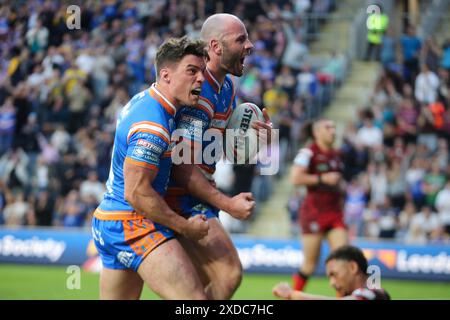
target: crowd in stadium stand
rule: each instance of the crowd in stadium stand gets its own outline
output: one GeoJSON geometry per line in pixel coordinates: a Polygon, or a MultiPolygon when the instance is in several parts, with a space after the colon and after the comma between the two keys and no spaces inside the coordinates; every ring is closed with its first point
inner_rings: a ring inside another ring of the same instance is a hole
{"type": "MultiPolygon", "coordinates": [[[[280,143],[277,150],[281,158],[280,176],[285,173],[285,166],[299,146],[300,129],[306,119],[318,116],[317,111],[330,100],[329,81],[342,82],[343,58],[333,53],[327,66],[320,70],[308,64],[308,40],[319,25],[301,17],[311,12],[316,19],[334,9],[335,0],[260,1],[182,1],[172,0],[132,1],[86,1],[81,6],[81,30],[69,29],[66,24],[68,2],[48,0],[4,3],[0,10],[0,225],[88,226],[91,213],[102,197],[109,171],[110,158],[117,114],[133,95],[149,86],[155,79],[153,62],[157,47],[168,37],[187,35],[197,38],[203,19],[214,12],[231,12],[242,18],[248,26],[249,36],[255,47],[253,54],[246,62],[246,73],[239,80],[238,95],[242,101],[250,101],[267,108],[280,133],[280,143]]],[[[450,113],[449,102],[450,40],[439,46],[433,38],[423,40],[416,37],[414,28],[409,28],[404,36],[396,39],[389,30],[384,39],[380,57],[385,70],[379,77],[368,107],[360,112],[359,121],[347,127],[342,148],[347,169],[344,176],[348,182],[345,204],[346,219],[353,236],[398,239],[409,242],[445,241],[450,235],[450,184],[449,179],[450,113]],[[401,46],[402,59],[397,59],[393,42],[401,46]]],[[[258,165],[228,167],[220,165],[216,176],[218,186],[231,194],[253,190],[259,204],[268,198],[273,177],[258,175],[258,165]]],[[[290,211],[295,213],[301,196],[297,194],[289,204],[290,211]]]]}
{"type": "MultiPolygon", "coordinates": [[[[346,165],[345,179],[349,182],[345,203],[345,215],[352,235],[374,238],[396,239],[409,243],[445,242],[450,240],[450,165],[449,161],[450,131],[450,96],[449,92],[450,80],[450,39],[441,39],[443,45],[439,45],[433,37],[423,40],[416,35],[414,27],[409,26],[405,35],[393,40],[399,45],[400,59],[396,59],[396,52],[383,55],[384,51],[393,49],[395,47],[382,48],[382,61],[384,68],[369,99],[368,108],[361,110],[358,121],[347,128],[342,149],[346,165]],[[394,59],[383,60],[387,55],[394,59]]],[[[390,33],[386,37],[393,37],[390,33]]]]}
{"type": "MultiPolygon", "coordinates": [[[[15,225],[63,226],[67,227],[88,226],[91,213],[102,197],[109,171],[111,150],[117,114],[133,95],[146,88],[155,80],[154,57],[158,46],[168,37],[186,35],[197,38],[204,17],[216,12],[229,12],[241,17],[248,26],[250,38],[255,45],[254,53],[248,64],[246,74],[240,81],[238,94],[241,98],[267,107],[282,133],[282,139],[289,140],[293,127],[302,121],[304,106],[323,94],[318,94],[320,85],[318,77],[305,62],[308,52],[305,36],[315,33],[320,22],[306,25],[301,15],[312,13],[317,20],[334,8],[335,0],[315,0],[277,1],[276,5],[268,1],[153,0],[149,1],[73,1],[35,0],[31,1],[5,1],[0,6],[0,224],[15,225]],[[72,11],[67,11],[68,6],[79,3],[81,28],[68,28],[68,18],[73,23],[72,11]]],[[[237,173],[229,193],[247,191],[257,184],[253,179],[257,174],[257,167],[252,165],[251,170],[234,169],[243,173],[237,173]]],[[[267,198],[267,190],[259,193],[259,199],[267,198]]]]}

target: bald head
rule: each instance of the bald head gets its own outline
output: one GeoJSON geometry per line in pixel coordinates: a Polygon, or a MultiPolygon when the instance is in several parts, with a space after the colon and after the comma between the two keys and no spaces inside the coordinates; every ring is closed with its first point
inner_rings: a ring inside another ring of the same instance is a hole
{"type": "Polygon", "coordinates": [[[215,14],[207,18],[205,22],[203,23],[201,31],[201,39],[208,43],[211,39],[222,39],[226,35],[233,25],[244,26],[243,22],[237,17],[231,14],[219,13],[220,14],[215,14]]]}
{"type": "Polygon", "coordinates": [[[208,57],[208,68],[214,72],[220,84],[228,73],[238,77],[242,76],[244,69],[244,60],[251,52],[253,45],[248,38],[248,33],[243,22],[236,16],[229,14],[219,13],[221,14],[215,14],[207,18],[202,27],[201,32],[201,37],[207,45],[208,57]]]}

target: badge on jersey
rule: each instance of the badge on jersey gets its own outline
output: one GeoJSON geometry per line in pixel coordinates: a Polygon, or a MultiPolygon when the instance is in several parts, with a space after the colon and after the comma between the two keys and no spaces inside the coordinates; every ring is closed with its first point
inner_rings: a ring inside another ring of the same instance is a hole
{"type": "Polygon", "coordinates": [[[150,165],[156,166],[158,167],[160,163],[160,159],[165,150],[167,149],[168,145],[167,141],[159,137],[149,133],[143,132],[137,132],[134,136],[130,141],[128,148],[127,154],[127,158],[137,162],[144,163],[150,165]]]}

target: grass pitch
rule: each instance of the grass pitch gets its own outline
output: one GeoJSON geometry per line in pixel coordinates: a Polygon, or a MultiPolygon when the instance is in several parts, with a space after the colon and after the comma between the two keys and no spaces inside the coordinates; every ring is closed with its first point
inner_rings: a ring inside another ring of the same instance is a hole
{"type": "MultiPolygon", "coordinates": [[[[53,300],[53,299],[72,300],[81,299],[85,300],[98,299],[99,292],[98,285],[99,275],[86,272],[81,272],[80,289],[67,290],[67,282],[70,274],[66,272],[67,267],[32,265],[20,265],[0,264],[0,299],[53,300]]],[[[390,294],[393,299],[443,299],[450,300],[450,282],[432,282],[383,279],[382,285],[390,294]]],[[[245,274],[243,282],[233,298],[239,300],[262,300],[275,299],[271,293],[272,286],[281,281],[290,282],[290,277],[286,275],[245,274]]],[[[327,279],[322,277],[313,277],[307,287],[305,292],[334,296],[334,291],[329,287],[327,279]]],[[[160,299],[145,286],[141,299],[160,299]]]]}

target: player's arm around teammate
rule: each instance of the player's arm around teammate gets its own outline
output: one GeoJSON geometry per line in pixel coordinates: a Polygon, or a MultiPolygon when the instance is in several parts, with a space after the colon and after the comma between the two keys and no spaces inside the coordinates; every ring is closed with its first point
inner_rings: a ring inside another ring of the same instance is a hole
{"type": "Polygon", "coordinates": [[[139,299],[144,282],[163,299],[206,299],[205,290],[190,258],[174,236],[174,232],[196,241],[207,236],[209,227],[205,217],[201,215],[187,219],[178,215],[168,207],[163,199],[172,164],[170,154],[170,136],[173,129],[173,118],[177,108],[183,105],[191,106],[197,103],[201,85],[204,80],[203,72],[205,67],[204,42],[181,39],[168,39],[158,50],[156,57],[157,81],[150,88],[138,94],[123,108],[118,120],[114,145],[111,170],[104,199],[94,214],[92,225],[94,241],[102,259],[103,267],[100,278],[100,299],[139,299]]]}
{"type": "MultiPolygon", "coordinates": [[[[224,85],[228,74],[239,77],[243,76],[245,56],[249,56],[254,46],[249,39],[246,28],[242,21],[236,16],[228,14],[215,14],[207,18],[202,26],[201,35],[202,39],[207,43],[207,48],[208,54],[206,75],[208,80],[214,84],[211,86],[217,90],[215,96],[223,96],[225,90],[224,85]]],[[[176,176],[184,178],[184,181],[178,180],[177,182],[182,185],[193,195],[215,207],[225,211],[235,218],[241,220],[245,220],[249,218],[255,205],[253,197],[250,192],[242,193],[231,198],[225,195],[215,188],[205,179],[199,179],[201,172],[192,166],[186,165],[179,165],[174,168],[178,172],[176,176]]],[[[271,137],[272,123],[266,109],[262,109],[264,121],[255,121],[252,126],[256,130],[260,140],[269,146],[271,137]]],[[[235,91],[231,96],[230,107],[235,106],[235,91]]],[[[214,110],[217,113],[219,108],[216,103],[214,110]]]]}
{"type": "MultiPolygon", "coordinates": [[[[217,208],[226,212],[236,219],[243,220],[247,220],[251,215],[255,206],[255,201],[251,192],[243,192],[232,197],[227,196],[219,190],[207,179],[206,179],[201,171],[196,165],[190,164],[180,164],[174,166],[172,177],[180,187],[184,188],[188,193],[217,208]]],[[[267,146],[271,144],[272,130],[272,123],[266,109],[262,110],[265,122],[256,120],[252,125],[256,131],[261,144],[267,146]]]]}
{"type": "Polygon", "coordinates": [[[182,164],[174,166],[172,176],[179,186],[185,189],[191,195],[198,198],[215,207],[228,213],[237,219],[244,220],[248,219],[251,215],[255,205],[255,201],[251,192],[241,193],[233,197],[229,197],[216,188],[211,182],[207,180],[197,166],[189,164],[182,164]]]}
{"type": "Polygon", "coordinates": [[[206,218],[201,215],[191,217],[187,220],[173,211],[159,194],[152,188],[151,183],[155,179],[157,172],[133,165],[125,162],[124,166],[125,188],[125,199],[139,212],[146,216],[148,219],[166,226],[176,232],[192,240],[198,240],[206,236],[208,232],[208,224],[206,218]]]}
{"type": "MultiPolygon", "coordinates": [[[[180,213],[184,215],[195,215],[199,213],[198,207],[208,215],[209,228],[208,235],[199,241],[193,241],[180,236],[179,239],[186,251],[192,259],[199,273],[208,296],[213,299],[230,299],[240,284],[242,277],[242,266],[237,251],[232,242],[230,237],[218,219],[218,208],[223,209],[239,219],[248,219],[255,203],[250,193],[244,193],[232,198],[225,196],[214,189],[212,183],[197,179],[199,173],[196,168],[179,167],[174,170],[184,171],[187,179],[181,183],[192,196],[194,205],[180,213]]],[[[207,44],[208,58],[205,76],[207,81],[203,84],[201,96],[203,105],[207,109],[207,114],[203,118],[206,122],[202,129],[215,128],[223,132],[233,108],[236,104],[234,86],[227,74],[240,77],[243,73],[245,57],[250,54],[253,45],[249,39],[245,26],[238,17],[228,14],[215,14],[206,19],[202,27],[201,37],[207,44]]],[[[210,166],[208,174],[214,173],[215,165],[203,163],[199,166],[210,166]]],[[[199,105],[197,109],[204,109],[199,105]]]]}

